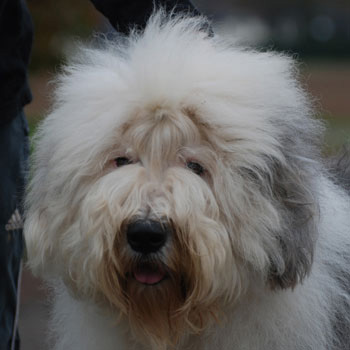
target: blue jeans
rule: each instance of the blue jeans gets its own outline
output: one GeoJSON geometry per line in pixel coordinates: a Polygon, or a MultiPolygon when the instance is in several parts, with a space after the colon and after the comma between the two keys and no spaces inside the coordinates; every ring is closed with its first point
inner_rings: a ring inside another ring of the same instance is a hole
{"type": "Polygon", "coordinates": [[[18,304],[19,286],[22,254],[23,248],[22,225],[22,202],[27,168],[27,164],[29,152],[28,131],[28,127],[23,111],[9,122],[0,126],[0,350],[19,350],[19,340],[17,328],[18,320],[18,304]]]}

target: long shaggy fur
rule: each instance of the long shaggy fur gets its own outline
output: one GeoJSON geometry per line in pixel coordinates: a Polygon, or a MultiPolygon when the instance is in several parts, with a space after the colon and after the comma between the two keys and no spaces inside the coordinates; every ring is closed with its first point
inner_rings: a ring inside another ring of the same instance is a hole
{"type": "Polygon", "coordinates": [[[349,350],[350,307],[349,303],[350,271],[350,203],[348,194],[336,184],[323,166],[320,154],[323,126],[315,117],[307,96],[297,81],[297,72],[294,62],[284,55],[246,50],[209,33],[204,18],[167,17],[160,11],[152,16],[144,32],[133,32],[129,37],[106,43],[99,48],[82,48],[59,77],[53,110],[39,128],[33,160],[32,177],[27,196],[25,231],[30,266],[35,273],[44,277],[54,287],[54,301],[51,330],[55,350],[170,349],[349,350]],[[171,227],[171,237],[160,251],[146,257],[131,251],[124,232],[131,221],[145,217],[165,223],[171,227]],[[148,264],[167,271],[169,278],[154,286],[144,286],[131,277],[138,264],[148,264]],[[205,171],[198,175],[186,167],[189,161],[199,163],[205,171]],[[118,157],[127,157],[131,164],[116,168],[114,160],[118,157]]]}

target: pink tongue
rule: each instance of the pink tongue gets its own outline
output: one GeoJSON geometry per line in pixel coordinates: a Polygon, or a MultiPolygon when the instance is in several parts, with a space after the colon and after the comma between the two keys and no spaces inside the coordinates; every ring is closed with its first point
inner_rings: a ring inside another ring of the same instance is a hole
{"type": "Polygon", "coordinates": [[[140,268],[135,271],[134,276],[137,281],[141,283],[150,285],[155,284],[159,282],[164,279],[165,275],[165,272],[159,269],[160,270],[153,270],[145,268],[144,269],[140,268]]]}

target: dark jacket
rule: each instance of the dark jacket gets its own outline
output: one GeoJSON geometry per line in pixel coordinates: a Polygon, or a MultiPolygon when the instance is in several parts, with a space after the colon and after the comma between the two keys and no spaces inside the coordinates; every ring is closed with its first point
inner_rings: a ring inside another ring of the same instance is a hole
{"type": "Polygon", "coordinates": [[[33,28],[31,18],[28,10],[25,4],[24,0],[0,0],[0,125],[5,123],[14,118],[21,112],[23,106],[31,101],[31,95],[27,78],[27,69],[31,50],[33,34],[33,28]]]}
{"type": "Polygon", "coordinates": [[[145,25],[148,18],[151,14],[154,8],[154,5],[164,7],[167,11],[174,10],[176,12],[189,12],[196,15],[200,14],[191,3],[189,0],[160,0],[156,1],[152,0],[90,0],[95,6],[104,16],[108,18],[113,27],[119,32],[127,34],[130,28],[136,25],[142,29],[145,25]]]}

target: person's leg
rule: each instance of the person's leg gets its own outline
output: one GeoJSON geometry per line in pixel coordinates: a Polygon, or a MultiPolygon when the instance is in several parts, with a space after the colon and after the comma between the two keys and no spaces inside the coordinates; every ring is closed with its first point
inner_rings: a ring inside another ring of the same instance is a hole
{"type": "Polygon", "coordinates": [[[19,349],[19,339],[17,329],[18,321],[19,289],[21,262],[23,248],[22,227],[22,202],[27,164],[28,154],[28,129],[23,112],[6,124],[0,126],[0,350],[8,350],[19,349]]]}

